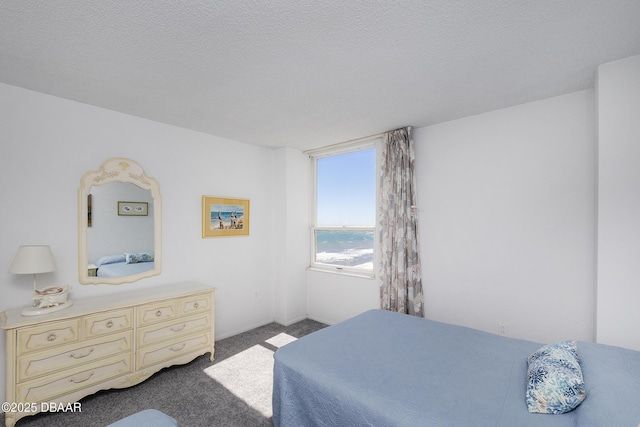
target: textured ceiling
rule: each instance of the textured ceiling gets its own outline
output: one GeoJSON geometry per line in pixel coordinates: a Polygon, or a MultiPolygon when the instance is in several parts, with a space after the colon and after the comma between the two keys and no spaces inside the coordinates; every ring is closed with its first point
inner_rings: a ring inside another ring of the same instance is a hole
{"type": "Polygon", "coordinates": [[[0,1],[0,82],[248,143],[274,147],[313,148],[357,138],[408,125],[423,126],[592,87],[599,64],[640,53],[640,0],[464,0],[376,1],[224,0],[220,1],[64,0],[50,1],[12,0],[0,1]]]}

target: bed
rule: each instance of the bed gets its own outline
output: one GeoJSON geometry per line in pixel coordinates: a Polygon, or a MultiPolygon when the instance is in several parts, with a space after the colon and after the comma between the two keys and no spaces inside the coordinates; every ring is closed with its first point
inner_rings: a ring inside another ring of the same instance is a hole
{"type": "Polygon", "coordinates": [[[94,264],[97,269],[96,275],[99,277],[116,277],[132,275],[144,272],[155,268],[154,261],[154,255],[150,252],[141,252],[139,253],[124,253],[105,256],[96,261],[94,264]]]}
{"type": "Polygon", "coordinates": [[[579,341],[577,347],[587,397],[572,411],[561,414],[530,413],[525,402],[528,380],[528,357],[543,345],[539,343],[500,336],[468,328],[381,310],[371,310],[345,321],[308,335],[277,350],[274,356],[273,421],[275,426],[500,426],[578,426],[583,427],[598,426],[635,427],[640,425],[640,352],[621,348],[579,341]]]}

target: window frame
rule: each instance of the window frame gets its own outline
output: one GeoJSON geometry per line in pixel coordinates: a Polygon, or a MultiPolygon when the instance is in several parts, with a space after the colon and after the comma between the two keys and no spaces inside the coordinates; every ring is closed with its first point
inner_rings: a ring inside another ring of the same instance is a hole
{"type": "Polygon", "coordinates": [[[374,217],[377,217],[379,194],[378,172],[379,168],[379,154],[382,140],[381,135],[373,136],[314,150],[306,151],[311,161],[311,171],[312,177],[311,182],[310,237],[310,264],[309,269],[314,270],[375,279],[378,262],[378,245],[377,220],[372,227],[364,226],[317,226],[318,159],[325,158],[373,148],[375,152],[375,207],[374,217]],[[373,243],[373,268],[369,269],[321,263],[316,261],[317,248],[316,232],[321,230],[338,231],[372,231],[374,236],[373,243]]]}

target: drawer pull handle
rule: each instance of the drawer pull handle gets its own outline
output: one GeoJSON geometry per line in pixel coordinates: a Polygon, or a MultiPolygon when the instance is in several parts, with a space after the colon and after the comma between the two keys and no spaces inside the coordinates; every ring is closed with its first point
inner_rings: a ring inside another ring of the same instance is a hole
{"type": "Polygon", "coordinates": [[[80,380],[76,380],[73,378],[70,379],[70,382],[76,383],[76,384],[84,382],[88,380],[93,376],[94,372],[92,372],[85,378],[80,380]]]}
{"type": "Polygon", "coordinates": [[[86,354],[80,355],[79,356],[74,353],[72,353],[69,355],[70,357],[76,359],[80,359],[89,356],[94,350],[94,348],[91,348],[86,354]]]}
{"type": "Polygon", "coordinates": [[[183,323],[183,324],[176,326],[170,328],[171,331],[175,332],[179,332],[183,330],[186,326],[187,325],[183,323]]]}
{"type": "Polygon", "coordinates": [[[106,328],[112,328],[114,324],[113,323],[112,321],[108,321],[106,324],[106,328]]]}
{"type": "Polygon", "coordinates": [[[52,333],[48,335],[47,338],[48,341],[51,342],[55,341],[57,337],[55,333],[52,333]]]}
{"type": "Polygon", "coordinates": [[[184,342],[179,345],[172,346],[170,349],[172,351],[177,352],[181,350],[185,347],[186,343],[185,344],[184,342]]]}
{"type": "Polygon", "coordinates": [[[160,317],[162,316],[162,312],[161,310],[157,310],[155,314],[157,316],[155,317],[160,317]]]}
{"type": "Polygon", "coordinates": [[[196,301],[193,305],[194,310],[195,309],[198,309],[199,307],[198,301],[197,303],[196,301]]]}

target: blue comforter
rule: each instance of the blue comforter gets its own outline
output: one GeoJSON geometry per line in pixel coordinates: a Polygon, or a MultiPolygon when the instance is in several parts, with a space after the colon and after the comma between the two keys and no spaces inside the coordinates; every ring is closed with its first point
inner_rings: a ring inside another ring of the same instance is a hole
{"type": "Polygon", "coordinates": [[[99,267],[97,271],[97,276],[102,277],[118,277],[132,275],[154,269],[154,262],[146,262],[129,264],[124,262],[118,263],[104,264],[99,267]]]}
{"type": "Polygon", "coordinates": [[[283,347],[275,353],[273,398],[273,421],[275,426],[503,426],[507,427],[546,426],[638,426],[640,422],[640,352],[592,343],[578,342],[578,348],[588,397],[576,410],[562,415],[531,414],[526,410],[527,356],[542,346],[538,343],[504,337],[467,328],[380,310],[371,310],[346,321],[313,333],[283,347]]]}

